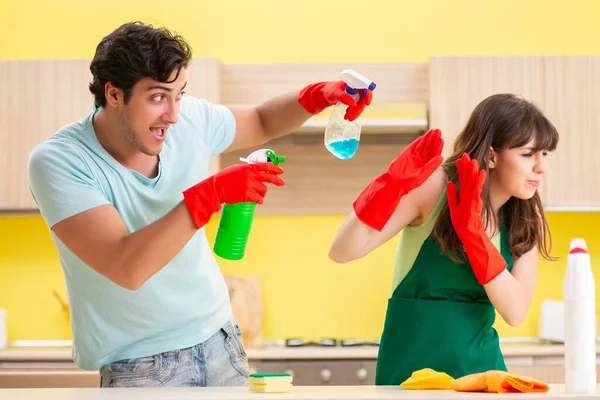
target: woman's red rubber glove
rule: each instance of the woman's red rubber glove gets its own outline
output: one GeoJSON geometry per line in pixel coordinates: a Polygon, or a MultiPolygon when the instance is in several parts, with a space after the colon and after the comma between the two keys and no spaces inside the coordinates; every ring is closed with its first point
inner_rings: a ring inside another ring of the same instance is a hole
{"type": "Polygon", "coordinates": [[[354,210],[359,220],[377,231],[381,231],[397,207],[402,197],[425,182],[429,177],[441,164],[443,160],[441,154],[443,147],[443,143],[440,130],[428,130],[428,132],[414,141],[393,161],[389,165],[387,170],[376,178],[362,191],[353,204],[354,210]]]}
{"type": "Polygon", "coordinates": [[[447,187],[448,203],[454,228],[465,249],[466,254],[478,282],[482,285],[487,284],[500,274],[507,266],[506,262],[499,251],[495,247],[486,233],[481,216],[483,205],[481,193],[486,177],[486,170],[479,170],[477,159],[472,161],[466,153],[456,162],[460,191],[460,201],[458,198],[454,182],[448,182],[447,187]]]}

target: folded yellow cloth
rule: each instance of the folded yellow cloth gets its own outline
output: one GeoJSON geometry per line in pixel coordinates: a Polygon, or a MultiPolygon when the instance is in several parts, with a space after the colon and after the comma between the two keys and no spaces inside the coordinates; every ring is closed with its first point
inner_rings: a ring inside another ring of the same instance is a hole
{"type": "Polygon", "coordinates": [[[400,384],[400,386],[406,389],[437,390],[450,390],[453,379],[452,377],[445,373],[436,371],[429,368],[425,368],[420,370],[413,372],[409,378],[400,384]]]}
{"type": "Polygon", "coordinates": [[[532,378],[509,373],[504,371],[495,370],[492,370],[481,373],[470,374],[457,379],[452,382],[451,387],[453,390],[461,392],[479,392],[502,393],[513,393],[544,392],[548,392],[548,385],[545,383],[532,378]]]}

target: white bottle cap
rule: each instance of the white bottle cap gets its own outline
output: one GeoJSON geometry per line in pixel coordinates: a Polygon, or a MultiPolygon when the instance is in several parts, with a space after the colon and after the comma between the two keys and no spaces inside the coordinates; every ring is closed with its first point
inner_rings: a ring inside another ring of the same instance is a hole
{"type": "Polygon", "coordinates": [[[350,88],[355,89],[367,89],[372,91],[376,88],[376,84],[366,77],[352,69],[344,69],[340,75],[340,77],[350,88]]]}
{"type": "Polygon", "coordinates": [[[571,242],[569,250],[569,254],[580,253],[586,253],[586,255],[588,251],[586,243],[584,239],[580,238],[573,238],[571,242]]]}

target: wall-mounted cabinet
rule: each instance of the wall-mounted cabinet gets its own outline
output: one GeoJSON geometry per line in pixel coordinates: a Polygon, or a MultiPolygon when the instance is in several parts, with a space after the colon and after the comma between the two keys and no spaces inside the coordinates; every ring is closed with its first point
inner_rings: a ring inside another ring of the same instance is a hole
{"type": "Polygon", "coordinates": [[[516,56],[512,57],[435,57],[430,60],[430,96],[429,100],[430,126],[441,129],[446,143],[445,154],[450,152],[450,145],[467,120],[470,113],[477,104],[486,97],[495,93],[509,92],[518,94],[538,105],[555,125],[560,134],[559,147],[549,156],[547,172],[540,191],[546,210],[575,211],[600,210],[600,178],[596,173],[600,168],[600,163],[595,150],[600,141],[598,134],[600,130],[600,104],[597,100],[600,95],[600,56],[556,56],[550,57],[516,56]]]}
{"type": "MultiPolygon", "coordinates": [[[[20,211],[37,209],[29,189],[27,175],[27,162],[32,149],[63,126],[84,117],[93,110],[93,98],[87,87],[92,77],[89,69],[89,60],[0,60],[0,134],[0,211],[20,211]]],[[[189,70],[189,84],[186,90],[193,95],[206,98],[212,101],[218,101],[220,87],[218,78],[220,65],[217,59],[197,60],[189,70]]],[[[211,170],[216,171],[218,167],[218,157],[211,160],[211,170]]]]}
{"type": "MultiPolygon", "coordinates": [[[[300,88],[308,83],[336,78],[344,68],[354,68],[377,83],[373,104],[362,114],[363,133],[358,154],[351,160],[338,160],[323,147],[323,136],[328,114],[313,117],[293,134],[259,147],[270,147],[289,157],[285,167],[286,187],[272,189],[265,203],[257,212],[267,214],[346,214],[359,191],[388,165],[410,141],[430,127],[441,128],[446,144],[444,152],[448,154],[451,144],[475,105],[490,94],[502,92],[515,92],[539,104],[561,133],[559,148],[550,156],[547,176],[540,190],[548,210],[600,210],[600,179],[594,172],[599,170],[600,164],[594,150],[600,128],[600,103],[596,100],[600,94],[600,57],[569,56],[559,57],[520,56],[516,57],[433,57],[429,63],[391,63],[223,65],[216,59],[194,59],[188,74],[187,94],[229,105],[257,104],[276,95],[300,88]]],[[[87,87],[90,79],[89,60],[2,60],[0,64],[0,169],[0,210],[36,210],[27,182],[27,160],[33,147],[64,125],[81,118],[91,111],[93,102],[87,87]]],[[[234,162],[254,149],[216,156],[211,161],[211,172],[234,162]]]]}
{"type": "Polygon", "coordinates": [[[597,150],[600,144],[600,57],[547,57],[544,64],[545,70],[544,76],[545,88],[543,109],[556,126],[561,136],[558,149],[549,159],[548,171],[544,189],[545,201],[549,209],[564,210],[600,210],[600,158],[597,150]]]}
{"type": "MultiPolygon", "coordinates": [[[[265,214],[329,214],[346,213],[358,191],[385,168],[407,143],[406,138],[413,138],[427,128],[426,101],[428,91],[427,64],[420,63],[380,64],[315,64],[221,65],[217,59],[194,59],[188,71],[188,84],[186,91],[189,95],[228,105],[256,104],[287,91],[297,90],[308,83],[336,78],[344,68],[354,68],[377,82],[376,102],[363,115],[363,133],[358,154],[353,160],[341,161],[326,151],[323,145],[323,134],[330,109],[311,119],[293,134],[266,144],[289,157],[285,166],[287,185],[283,188],[273,188],[265,203],[257,212],[265,214]]],[[[89,60],[0,60],[0,86],[6,89],[0,92],[0,177],[0,210],[36,210],[27,182],[27,160],[32,149],[61,127],[83,117],[92,111],[93,99],[88,89],[90,79],[89,60]]],[[[236,162],[254,149],[212,157],[210,171],[215,172],[222,166],[236,162]]]]}
{"type": "Polygon", "coordinates": [[[0,61],[0,209],[9,209],[20,210],[36,208],[29,190],[27,178],[27,160],[32,149],[60,127],[81,117],[92,111],[93,99],[85,84],[90,80],[89,61],[62,61],[57,60],[37,61],[16,61],[0,61]]]}

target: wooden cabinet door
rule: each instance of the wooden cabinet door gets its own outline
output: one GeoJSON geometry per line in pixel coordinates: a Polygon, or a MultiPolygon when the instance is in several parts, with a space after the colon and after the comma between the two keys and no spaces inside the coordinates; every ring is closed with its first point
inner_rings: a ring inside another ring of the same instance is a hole
{"type": "Polygon", "coordinates": [[[93,97],[87,88],[92,75],[89,71],[89,60],[1,60],[0,65],[0,128],[0,209],[9,210],[37,209],[29,190],[27,174],[27,165],[29,156],[34,147],[50,136],[61,127],[83,117],[93,110],[93,97]]]}
{"type": "Polygon", "coordinates": [[[455,138],[466,122],[473,108],[486,97],[492,94],[506,92],[518,94],[539,106],[558,129],[560,136],[559,148],[548,157],[547,173],[540,188],[540,194],[547,209],[600,209],[600,178],[595,173],[600,170],[600,159],[594,150],[600,142],[600,104],[597,100],[600,95],[600,57],[576,56],[545,57],[531,56],[513,57],[433,57],[430,63],[430,97],[429,102],[430,128],[441,128],[445,140],[444,155],[448,156],[455,138]]]}
{"type": "Polygon", "coordinates": [[[564,364],[538,364],[535,365],[533,377],[544,382],[548,384],[564,384],[564,364]]]}
{"type": "Polygon", "coordinates": [[[441,129],[444,142],[444,156],[449,155],[452,151],[453,142],[466,123],[473,109],[483,100],[492,94],[505,93],[513,93],[533,102],[542,108],[544,99],[543,57],[520,56],[518,57],[433,57],[430,61],[430,68],[429,127],[435,129],[441,129]]]}
{"type": "Polygon", "coordinates": [[[548,157],[548,168],[545,183],[545,202],[548,207],[559,209],[584,208],[597,209],[600,205],[600,159],[596,150],[600,144],[600,70],[600,57],[575,56],[545,57],[545,96],[544,107],[546,114],[559,131],[560,137],[558,148],[548,157]]]}
{"type": "MultiPolygon", "coordinates": [[[[93,110],[93,97],[88,88],[92,77],[89,68],[90,60],[0,60],[0,131],[0,210],[18,210],[37,209],[29,189],[27,173],[28,158],[33,148],[64,126],[83,118],[93,110]]],[[[186,93],[218,103],[220,90],[219,71],[220,66],[218,59],[195,59],[188,69],[188,81],[186,93]]],[[[212,157],[209,172],[214,174],[219,168],[219,157],[212,157]]]]}

